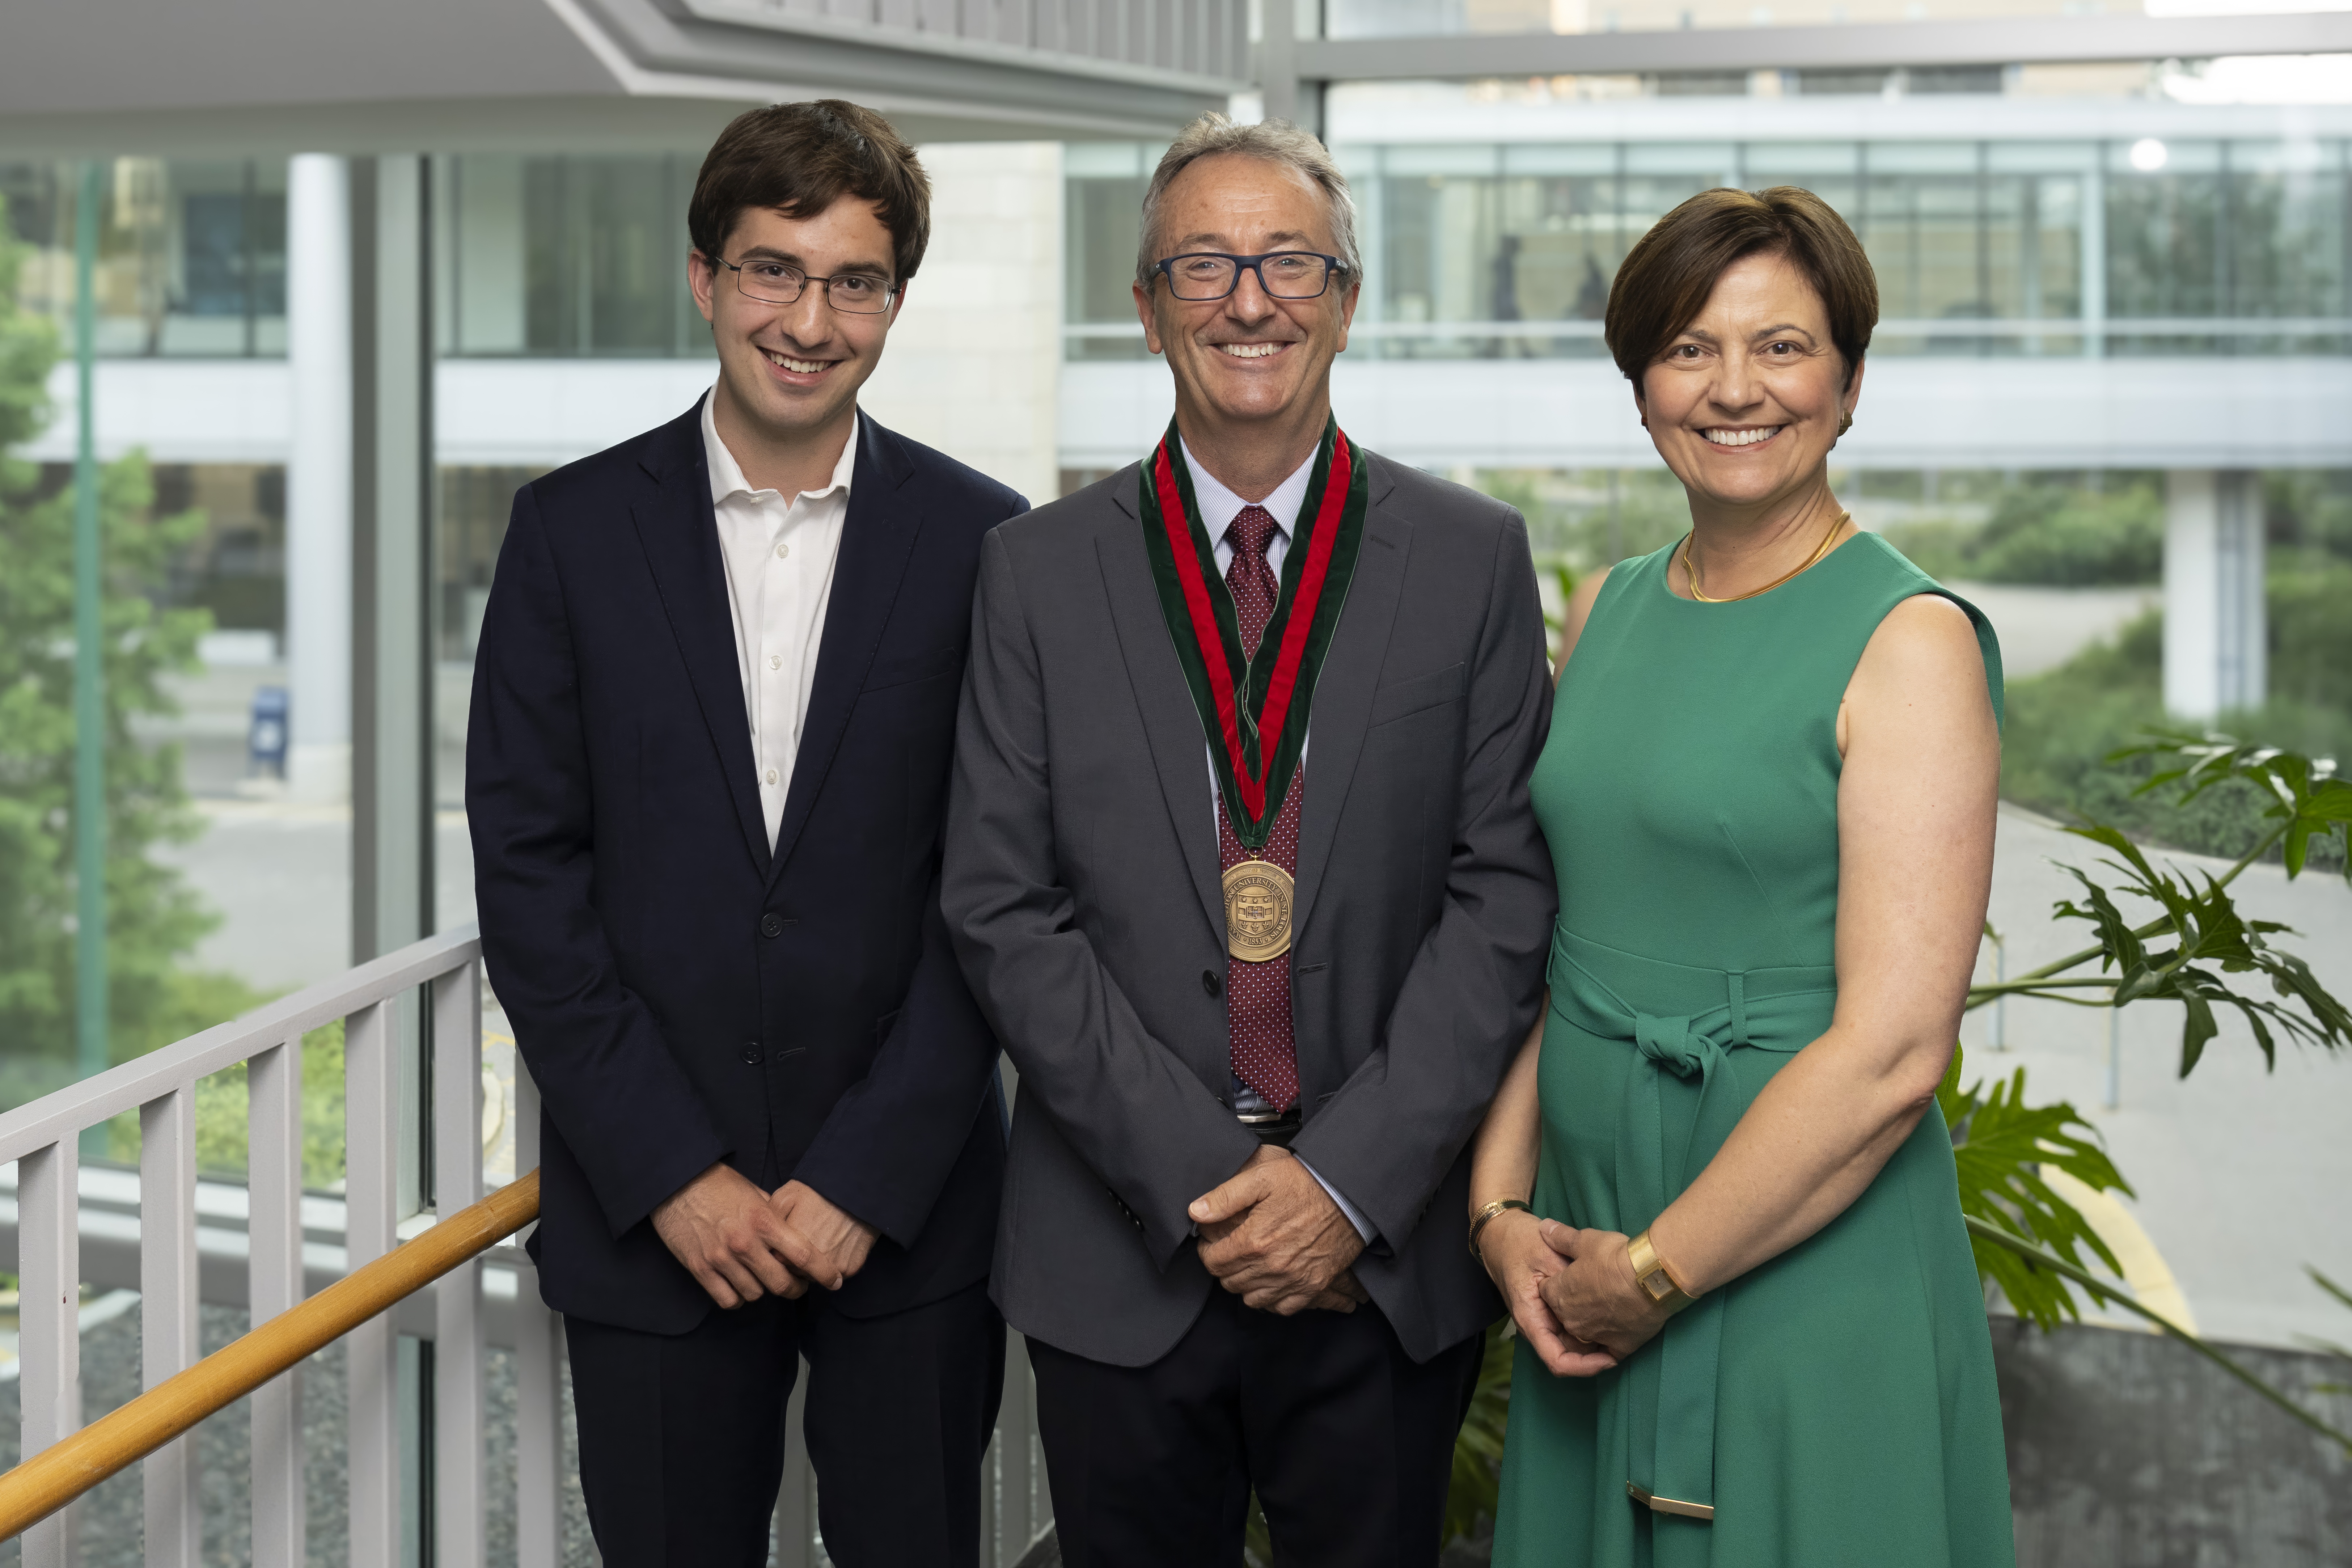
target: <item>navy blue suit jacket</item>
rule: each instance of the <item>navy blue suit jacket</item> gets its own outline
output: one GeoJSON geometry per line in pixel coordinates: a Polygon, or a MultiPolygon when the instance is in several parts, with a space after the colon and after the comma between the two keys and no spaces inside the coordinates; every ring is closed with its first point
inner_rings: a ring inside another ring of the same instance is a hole
{"type": "Polygon", "coordinates": [[[980,544],[986,531],[1027,504],[1006,488],[865,417],[806,721],[772,854],[761,809],[698,406],[665,426],[536,480],[518,492],[481,629],[467,741],[467,796],[486,964],[542,1100],[542,1215],[531,1245],[550,1306],[592,1321],[667,1334],[692,1329],[713,1304],[651,1228],[653,1208],[721,1158],[767,1190],[794,1176],[881,1233],[868,1264],[835,1299],[843,1311],[871,1316],[938,1298],[987,1276],[1004,1159],[994,1040],[961,980],[938,907],[942,825],[980,544]]]}

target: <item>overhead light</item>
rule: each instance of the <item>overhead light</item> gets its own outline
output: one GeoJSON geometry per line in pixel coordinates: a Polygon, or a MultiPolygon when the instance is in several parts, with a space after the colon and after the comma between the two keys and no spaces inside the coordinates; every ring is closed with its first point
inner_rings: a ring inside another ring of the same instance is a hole
{"type": "Polygon", "coordinates": [[[2135,170],[2144,173],[2153,173],[2163,169],[2168,159],[2168,151],[2163,141],[2153,138],[2142,138],[2133,143],[2128,152],[2129,162],[2135,170]]]}

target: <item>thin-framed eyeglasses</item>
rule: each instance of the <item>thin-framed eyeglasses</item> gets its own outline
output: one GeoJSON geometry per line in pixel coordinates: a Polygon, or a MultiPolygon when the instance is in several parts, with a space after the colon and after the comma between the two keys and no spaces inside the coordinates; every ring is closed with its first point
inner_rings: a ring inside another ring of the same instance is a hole
{"type": "Polygon", "coordinates": [[[1255,273],[1261,290],[1270,298],[1288,300],[1316,299],[1327,292],[1332,274],[1345,271],[1345,266],[1337,257],[1307,251],[1286,250],[1248,256],[1209,252],[1186,253],[1159,260],[1152,269],[1167,277],[1173,298],[1190,302],[1223,300],[1235,290],[1244,271],[1255,273]]]}
{"type": "Polygon", "coordinates": [[[760,257],[740,264],[713,257],[716,265],[735,272],[739,291],[748,299],[771,305],[797,303],[810,282],[823,285],[827,301],[837,311],[855,314],[874,314],[887,312],[904,285],[889,284],[869,274],[840,274],[826,278],[813,278],[799,268],[782,261],[760,257]]]}

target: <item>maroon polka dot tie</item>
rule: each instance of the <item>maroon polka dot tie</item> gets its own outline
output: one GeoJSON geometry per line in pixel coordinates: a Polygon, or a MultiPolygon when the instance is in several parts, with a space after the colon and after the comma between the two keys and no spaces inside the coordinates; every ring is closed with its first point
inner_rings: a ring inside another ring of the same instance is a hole
{"type": "MultiPolygon", "coordinates": [[[[1297,1100],[1298,1089],[1292,1009],[1290,953],[1261,963],[1228,957],[1227,995],[1232,1072],[1279,1111],[1287,1111],[1297,1100]]],[[[1277,526],[1264,508],[1250,504],[1238,512],[1227,531],[1234,554],[1225,577],[1235,605],[1240,637],[1244,649],[1255,648],[1272,615],[1279,585],[1265,556],[1277,526]]],[[[1221,792],[1218,802],[1221,871],[1255,858],[1272,862],[1295,878],[1304,778],[1303,764],[1287,792],[1266,843],[1255,856],[1243,847],[1231,826],[1221,792]]]]}

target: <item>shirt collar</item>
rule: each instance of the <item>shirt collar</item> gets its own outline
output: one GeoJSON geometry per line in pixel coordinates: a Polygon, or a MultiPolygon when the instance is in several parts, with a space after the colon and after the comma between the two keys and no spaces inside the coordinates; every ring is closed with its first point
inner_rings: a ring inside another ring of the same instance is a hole
{"type": "MultiPolygon", "coordinates": [[[[703,400],[700,421],[714,506],[735,495],[756,496],[779,492],[755,490],[744,477],[739,464],[716,430],[714,411],[717,390],[715,385],[703,400]]],[[[853,425],[828,484],[822,489],[802,493],[812,500],[824,497],[837,490],[845,495],[849,492],[861,434],[862,413],[853,413],[853,425]]]]}
{"type": "MultiPolygon", "coordinates": [[[[1180,437],[1180,445],[1192,481],[1196,503],[1213,548],[1222,542],[1236,514],[1249,503],[1211,475],[1180,437]]],[[[1258,505],[1271,515],[1285,541],[1292,536],[1320,447],[1258,505]]]]}

